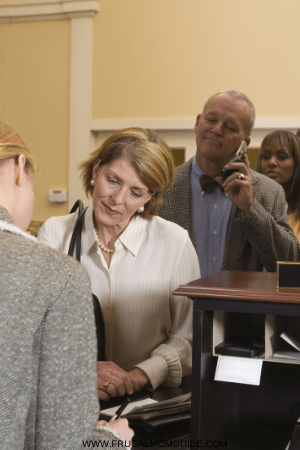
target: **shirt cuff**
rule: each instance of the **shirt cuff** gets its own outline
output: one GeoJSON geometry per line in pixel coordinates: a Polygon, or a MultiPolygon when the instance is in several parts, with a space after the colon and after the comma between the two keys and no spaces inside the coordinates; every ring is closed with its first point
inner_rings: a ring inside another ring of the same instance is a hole
{"type": "Polygon", "coordinates": [[[181,363],[178,355],[176,351],[171,347],[162,343],[159,347],[152,352],[152,357],[134,366],[143,370],[148,376],[153,389],[155,389],[163,383],[164,385],[169,386],[175,387],[179,386],[182,380],[182,372],[181,363]]]}

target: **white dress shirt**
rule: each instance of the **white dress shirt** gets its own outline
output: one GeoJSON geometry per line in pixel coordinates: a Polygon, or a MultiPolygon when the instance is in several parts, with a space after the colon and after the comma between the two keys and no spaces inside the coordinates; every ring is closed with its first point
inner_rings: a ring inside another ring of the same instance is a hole
{"type": "MultiPolygon", "coordinates": [[[[192,301],[184,297],[173,296],[172,292],[181,284],[185,284],[200,277],[198,258],[187,232],[176,224],[155,216],[149,222],[137,215],[133,217],[127,227],[117,240],[109,268],[98,246],[92,218],[93,209],[91,205],[86,213],[83,225],[81,248],[81,262],[86,268],[90,276],[93,293],[97,296],[100,301],[106,326],[106,349],[107,359],[114,362],[128,372],[137,366],[146,372],[154,389],[161,384],[175,386],[180,384],[182,377],[191,373],[192,355],[191,349],[192,337],[192,301]]],[[[66,216],[50,218],[42,227],[38,236],[40,242],[67,253],[77,217],[77,212],[66,216]]]]}

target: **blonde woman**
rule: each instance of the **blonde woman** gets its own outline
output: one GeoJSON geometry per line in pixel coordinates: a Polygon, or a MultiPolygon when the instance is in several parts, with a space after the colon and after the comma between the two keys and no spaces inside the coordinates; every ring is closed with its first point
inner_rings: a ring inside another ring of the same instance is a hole
{"type": "MultiPolygon", "coordinates": [[[[111,397],[132,393],[146,387],[154,389],[160,385],[179,386],[183,377],[191,373],[192,303],[188,298],[174,296],[172,291],[180,285],[200,277],[198,258],[187,232],[180,227],[157,216],[158,205],[162,202],[162,195],[172,186],[174,175],[174,165],[171,151],[165,143],[154,131],[138,128],[130,128],[118,132],[109,138],[81,164],[82,180],[87,194],[92,196],[93,204],[87,210],[83,225],[81,252],[81,261],[89,273],[93,292],[100,301],[105,321],[107,362],[98,362],[98,387],[100,399],[107,400],[111,397]]],[[[67,254],[77,216],[77,212],[67,216],[49,218],[40,231],[38,240],[67,254]]]]}
{"type": "MultiPolygon", "coordinates": [[[[0,284],[0,425],[1,449],[51,450],[60,448],[69,449],[81,449],[84,441],[90,440],[98,420],[99,410],[96,383],[96,344],[93,314],[88,276],[81,265],[67,257],[38,243],[36,239],[26,233],[34,205],[33,178],[36,172],[36,163],[22,139],[7,125],[0,123],[0,266],[1,273],[0,284]]],[[[131,440],[133,434],[124,418],[106,426],[104,421],[98,422],[98,429],[93,436],[97,440],[106,439],[110,448],[116,438],[131,440]]]]}

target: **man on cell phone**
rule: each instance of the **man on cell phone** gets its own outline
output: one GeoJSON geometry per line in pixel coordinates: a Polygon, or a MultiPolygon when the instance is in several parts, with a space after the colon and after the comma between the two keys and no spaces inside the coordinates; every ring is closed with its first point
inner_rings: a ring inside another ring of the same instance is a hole
{"type": "Polygon", "coordinates": [[[177,168],[174,186],[165,196],[160,212],[160,216],[176,223],[188,230],[198,255],[202,277],[214,274],[223,270],[238,270],[261,271],[265,268],[269,271],[276,271],[276,261],[295,261],[300,259],[300,246],[289,224],[286,212],[287,208],[284,191],[278,183],[250,169],[250,165],[245,150],[250,142],[250,136],[255,120],[255,109],[248,97],[240,91],[228,90],[216,93],[207,100],[202,113],[197,116],[195,127],[197,149],[196,156],[177,168]]]}

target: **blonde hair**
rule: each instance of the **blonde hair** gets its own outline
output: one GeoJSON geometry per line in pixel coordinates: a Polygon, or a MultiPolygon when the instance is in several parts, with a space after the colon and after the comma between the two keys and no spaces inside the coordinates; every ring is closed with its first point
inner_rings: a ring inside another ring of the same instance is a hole
{"type": "Polygon", "coordinates": [[[82,180],[85,191],[88,197],[93,194],[94,187],[90,184],[92,177],[94,164],[100,159],[100,163],[99,167],[109,164],[118,159],[123,158],[127,159],[137,172],[143,182],[148,188],[152,198],[145,204],[144,209],[140,216],[149,220],[152,216],[157,214],[159,204],[162,203],[162,199],[165,192],[170,189],[174,181],[174,159],[171,151],[165,142],[153,130],[137,128],[128,128],[117,132],[110,137],[102,144],[100,148],[91,153],[90,157],[79,165],[82,180]]]}
{"type": "Polygon", "coordinates": [[[0,121],[0,160],[3,160],[13,158],[18,158],[22,154],[26,157],[26,167],[32,171],[32,175],[36,175],[38,169],[36,161],[34,157],[29,151],[26,145],[19,135],[12,130],[12,128],[0,121]]]}

